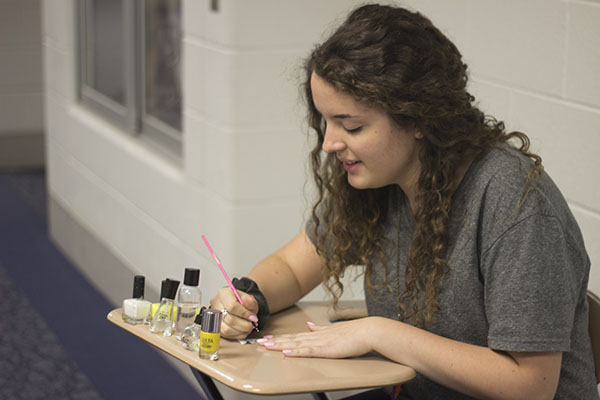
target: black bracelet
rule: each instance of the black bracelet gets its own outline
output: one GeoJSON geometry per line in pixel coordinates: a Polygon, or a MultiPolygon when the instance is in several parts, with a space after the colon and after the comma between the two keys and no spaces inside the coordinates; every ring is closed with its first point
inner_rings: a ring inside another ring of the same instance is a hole
{"type": "Polygon", "coordinates": [[[258,287],[258,285],[252,279],[245,277],[239,278],[233,278],[232,282],[235,288],[253,296],[257,302],[258,306],[258,311],[257,315],[258,319],[258,329],[261,330],[266,324],[270,315],[269,307],[265,297],[258,287]]]}

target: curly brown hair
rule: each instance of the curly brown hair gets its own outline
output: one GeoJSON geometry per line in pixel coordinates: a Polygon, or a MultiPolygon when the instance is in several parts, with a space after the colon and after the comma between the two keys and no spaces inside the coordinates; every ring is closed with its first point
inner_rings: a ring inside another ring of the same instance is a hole
{"type": "Polygon", "coordinates": [[[349,185],[343,167],[334,154],[322,155],[325,132],[325,124],[313,101],[310,83],[313,72],[340,91],[351,96],[357,101],[385,111],[400,128],[416,129],[422,133],[418,151],[421,168],[415,201],[413,235],[404,278],[405,289],[398,300],[402,319],[418,325],[431,320],[439,306],[437,294],[448,266],[444,254],[448,239],[448,218],[453,195],[462,178],[455,173],[465,160],[479,157],[492,148],[516,138],[520,140],[520,151],[534,160],[522,198],[527,196],[542,170],[540,157],[529,152],[529,138],[521,132],[506,133],[503,123],[487,116],[474,105],[474,98],[467,90],[467,67],[455,45],[423,15],[398,7],[370,4],[356,8],[328,39],[314,49],[306,61],[304,91],[308,109],[308,123],[316,133],[317,142],[310,154],[311,166],[318,193],[312,212],[316,249],[324,259],[324,283],[336,303],[343,290],[341,279],[348,265],[365,265],[365,277],[371,289],[371,268],[376,259],[386,265],[382,243],[383,233],[382,225],[386,217],[386,192],[389,188],[358,190],[349,185]]]}

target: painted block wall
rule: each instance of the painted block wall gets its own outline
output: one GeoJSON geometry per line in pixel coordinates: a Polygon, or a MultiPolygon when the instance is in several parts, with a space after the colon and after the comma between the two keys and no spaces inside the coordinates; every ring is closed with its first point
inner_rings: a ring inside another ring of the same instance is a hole
{"type": "MultiPolygon", "coordinates": [[[[305,212],[305,157],[308,147],[299,90],[300,62],[311,46],[357,2],[344,1],[220,0],[219,12],[211,12],[209,0],[184,0],[184,149],[183,166],[173,165],[137,141],[76,104],[76,53],[74,0],[54,0],[51,6],[43,2],[45,95],[49,188],[52,197],[101,240],[135,273],[143,273],[156,290],[164,277],[182,278],[184,265],[202,267],[202,287],[206,300],[225,284],[199,239],[205,233],[232,276],[245,274],[256,262],[283,244],[301,228],[305,212]]],[[[508,128],[527,132],[549,171],[567,198],[581,226],[593,264],[600,262],[600,187],[595,172],[600,166],[594,150],[600,147],[600,1],[557,0],[497,1],[471,0],[414,0],[401,3],[424,12],[456,42],[471,68],[472,91],[486,111],[506,121],[508,128]]],[[[593,267],[590,287],[600,293],[600,271],[593,267]]]]}
{"type": "Polygon", "coordinates": [[[39,0],[1,0],[0,5],[0,135],[26,135],[34,133],[39,134],[43,129],[42,62],[41,20],[39,0]]]}

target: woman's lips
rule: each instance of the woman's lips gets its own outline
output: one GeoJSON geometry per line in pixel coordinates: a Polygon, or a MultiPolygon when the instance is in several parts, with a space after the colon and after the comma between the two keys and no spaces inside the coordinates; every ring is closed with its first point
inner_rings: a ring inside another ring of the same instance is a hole
{"type": "Polygon", "coordinates": [[[343,164],[345,170],[350,173],[356,171],[362,163],[359,161],[350,162],[344,161],[343,164]]]}

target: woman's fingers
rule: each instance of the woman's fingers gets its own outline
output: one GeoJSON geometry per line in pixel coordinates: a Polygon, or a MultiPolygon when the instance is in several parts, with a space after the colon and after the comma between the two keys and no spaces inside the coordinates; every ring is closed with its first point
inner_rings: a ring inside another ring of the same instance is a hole
{"type": "Polygon", "coordinates": [[[226,318],[228,319],[223,319],[221,326],[221,335],[226,338],[231,339],[243,339],[247,337],[249,333],[254,329],[251,323],[247,321],[236,321],[230,322],[231,318],[226,318]]]}
{"type": "Polygon", "coordinates": [[[255,298],[243,292],[238,292],[243,300],[243,304],[239,303],[232,290],[228,287],[221,288],[216,296],[211,299],[211,308],[223,311],[224,315],[222,320],[221,333],[224,337],[234,339],[246,338],[253,328],[253,320],[257,321],[256,312],[253,308],[257,308],[255,298]]]}
{"type": "Polygon", "coordinates": [[[371,351],[369,343],[365,340],[364,329],[360,329],[361,320],[356,320],[343,323],[339,323],[334,325],[322,326],[307,322],[308,332],[293,334],[280,335],[272,337],[263,337],[257,341],[258,344],[270,350],[282,351],[286,356],[305,357],[343,358],[363,355],[371,351]]]}

